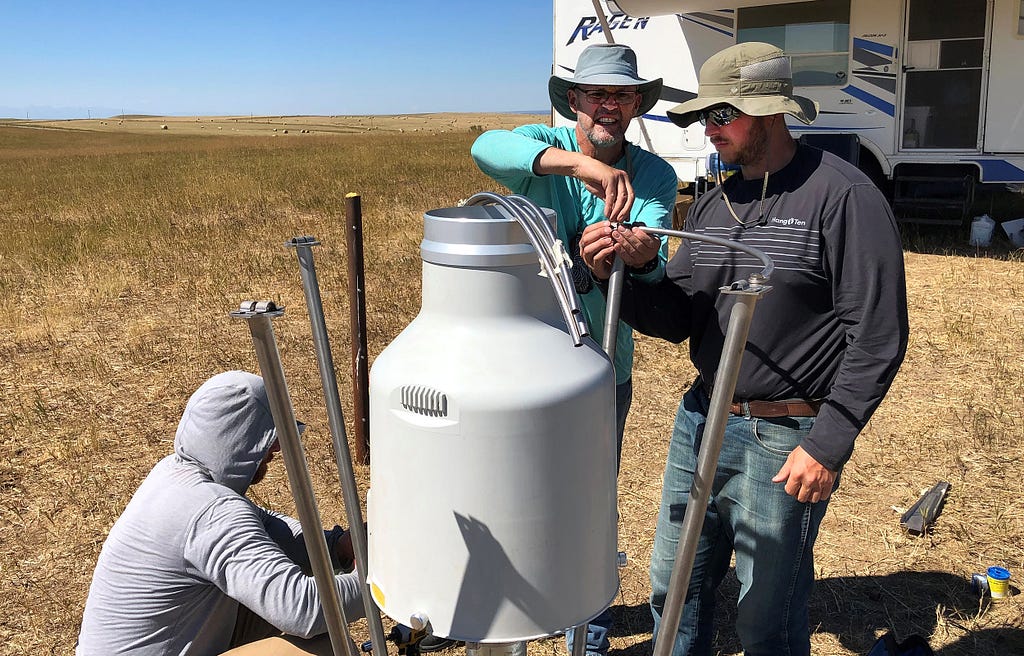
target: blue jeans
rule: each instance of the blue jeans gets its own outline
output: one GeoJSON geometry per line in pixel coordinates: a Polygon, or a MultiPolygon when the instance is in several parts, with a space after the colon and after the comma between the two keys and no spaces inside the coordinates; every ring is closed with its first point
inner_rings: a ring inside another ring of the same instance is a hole
{"type": "MultiPolygon", "coordinates": [[[[705,656],[711,654],[715,590],[727,572],[733,551],[736,558],[736,574],[740,584],[736,630],[747,656],[810,655],[808,603],[813,583],[813,545],[828,502],[802,503],[785,493],[784,484],[770,482],[814,424],[814,417],[789,417],[766,419],[730,415],[722,447],[672,656],[705,656]]],[[[668,455],[650,569],[655,641],[659,630],[681,528],[706,420],[709,398],[699,383],[684,395],[676,417],[668,455]]]]}
{"type": "MultiPolygon", "coordinates": [[[[606,608],[588,624],[587,641],[586,651],[589,656],[597,656],[606,654],[609,648],[608,634],[612,625],[612,616],[610,608],[606,608]]],[[[621,451],[625,424],[632,400],[632,383],[630,379],[623,383],[616,385],[616,414],[617,452],[616,456],[617,470],[621,459],[621,451]]],[[[571,655],[574,631],[571,629],[566,632],[567,647],[571,655]]]]}

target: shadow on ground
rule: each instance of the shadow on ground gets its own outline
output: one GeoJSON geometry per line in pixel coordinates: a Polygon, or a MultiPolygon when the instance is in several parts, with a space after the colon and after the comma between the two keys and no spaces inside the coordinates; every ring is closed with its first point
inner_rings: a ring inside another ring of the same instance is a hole
{"type": "Polygon", "coordinates": [[[985,257],[1003,260],[1013,259],[1024,260],[1024,249],[1016,248],[1002,227],[1002,223],[1024,217],[1024,194],[1001,185],[979,185],[973,204],[960,225],[951,225],[905,222],[899,224],[905,250],[923,254],[953,255],[985,257]],[[971,223],[973,218],[987,213],[997,222],[988,247],[977,247],[970,244],[971,223]]]}
{"type": "MultiPolygon", "coordinates": [[[[899,572],[882,576],[859,576],[826,578],[817,581],[810,608],[810,623],[814,634],[833,634],[845,649],[857,654],[867,654],[880,634],[891,630],[900,641],[915,633],[927,638],[939,634],[960,636],[951,641],[932,640],[945,646],[935,649],[936,656],[1001,656],[1024,653],[1024,627],[986,627],[986,616],[993,610],[989,599],[982,601],[970,591],[968,581],[944,572],[899,572]]],[[[611,650],[609,656],[649,656],[654,649],[650,637],[654,625],[647,604],[613,607],[615,619],[612,635],[620,637],[633,636],[647,637],[625,649],[611,650]]],[[[739,586],[731,570],[717,596],[714,653],[739,654],[742,648],[733,628],[739,586]]]]}

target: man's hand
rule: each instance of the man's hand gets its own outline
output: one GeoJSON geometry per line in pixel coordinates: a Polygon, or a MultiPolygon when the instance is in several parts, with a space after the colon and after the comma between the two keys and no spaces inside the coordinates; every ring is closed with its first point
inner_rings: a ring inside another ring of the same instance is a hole
{"type": "Polygon", "coordinates": [[[616,250],[609,221],[605,221],[589,225],[582,232],[579,243],[580,256],[593,273],[594,277],[604,280],[609,279],[616,250]]]}
{"type": "Polygon", "coordinates": [[[624,264],[631,267],[640,268],[647,264],[657,256],[661,245],[661,240],[641,230],[635,230],[619,225],[611,234],[617,255],[623,259],[624,264]]]}
{"type": "Polygon", "coordinates": [[[785,482],[785,492],[803,503],[809,502],[814,503],[828,499],[831,494],[837,473],[825,468],[798,445],[790,454],[786,462],[780,470],[772,480],[775,484],[785,482]]]}
{"type": "Polygon", "coordinates": [[[540,153],[531,167],[536,175],[557,175],[570,176],[581,181],[589,192],[603,200],[605,204],[604,215],[609,221],[616,222],[628,221],[635,195],[627,172],[615,168],[583,153],[563,150],[555,147],[549,147],[540,153]]]}
{"type": "Polygon", "coordinates": [[[352,544],[352,539],[351,532],[347,531],[337,540],[335,550],[342,568],[346,572],[354,570],[354,552],[352,544]]]}
{"type": "Polygon", "coordinates": [[[605,205],[604,214],[609,221],[616,222],[628,221],[635,195],[627,172],[617,169],[590,157],[583,156],[577,161],[573,175],[583,183],[587,190],[604,201],[605,205]]]}

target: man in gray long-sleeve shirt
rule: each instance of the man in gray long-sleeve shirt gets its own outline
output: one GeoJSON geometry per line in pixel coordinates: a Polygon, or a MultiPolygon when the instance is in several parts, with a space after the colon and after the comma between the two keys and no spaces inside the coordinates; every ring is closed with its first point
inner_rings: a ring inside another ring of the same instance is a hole
{"type": "MultiPolygon", "coordinates": [[[[685,223],[688,231],[739,242],[763,250],[775,263],[770,292],[758,303],[741,364],[738,380],[673,655],[704,656],[711,653],[715,590],[728,569],[733,551],[740,585],[736,629],[747,656],[810,654],[807,608],[813,581],[813,546],[831,494],[858,435],[884,397],[904,357],[908,336],[907,304],[901,244],[893,215],[881,193],[862,172],[834,155],[794,142],[786,126],[784,114],[810,124],[818,110],[813,102],[793,94],[789,59],[778,48],[762,43],[741,43],[714,55],[701,68],[698,97],[667,112],[672,121],[685,127],[699,120],[724,162],[739,165],[741,171],[695,202],[685,223]]],[[[652,285],[626,278],[620,316],[636,330],[676,342],[690,339],[690,356],[700,375],[680,404],[669,448],[651,566],[652,610],[658,632],[680,532],[733,300],[719,289],[762,269],[757,258],[707,242],[685,241],[667,265],[665,279],[652,285]]],[[[608,277],[611,254],[629,246],[614,233],[599,224],[588,228],[581,241],[583,257],[600,283],[608,277]]]]}
{"type": "MultiPolygon", "coordinates": [[[[129,653],[141,656],[212,655],[275,632],[292,638],[268,638],[265,650],[247,648],[246,653],[314,653],[318,645],[302,640],[326,633],[327,629],[314,579],[303,572],[309,563],[298,521],[257,506],[244,496],[249,486],[260,481],[279,446],[263,380],[255,375],[235,370],[213,376],[192,395],[181,418],[174,441],[174,453],[159,462],[142,483],[104,542],[91,585],[75,655],[102,656],[129,653]],[[263,635],[244,635],[245,625],[270,629],[263,635]],[[263,620],[235,622],[252,614],[263,620]]],[[[334,577],[348,620],[364,616],[358,576],[354,573],[334,577]]],[[[326,534],[335,567],[351,569],[351,545],[346,534],[338,526],[326,534]]]]}

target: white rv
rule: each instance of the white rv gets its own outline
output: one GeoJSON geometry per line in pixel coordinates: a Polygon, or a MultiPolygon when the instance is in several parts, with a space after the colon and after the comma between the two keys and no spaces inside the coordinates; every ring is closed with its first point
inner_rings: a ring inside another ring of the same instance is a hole
{"type": "Polygon", "coordinates": [[[857,164],[891,196],[895,208],[905,218],[960,221],[966,214],[976,183],[1024,183],[1024,0],[696,0],[554,0],[554,73],[571,72],[580,51],[592,42],[611,41],[628,44],[637,51],[641,77],[664,77],[665,87],[661,102],[630,130],[629,138],[669,160],[685,184],[706,177],[706,157],[713,152],[699,123],[683,131],[668,122],[665,111],[697,91],[697,70],[710,55],[736,42],[765,41],[782,47],[792,59],[796,92],[819,101],[821,112],[813,126],[790,122],[794,135],[838,153],[857,164]]]}

